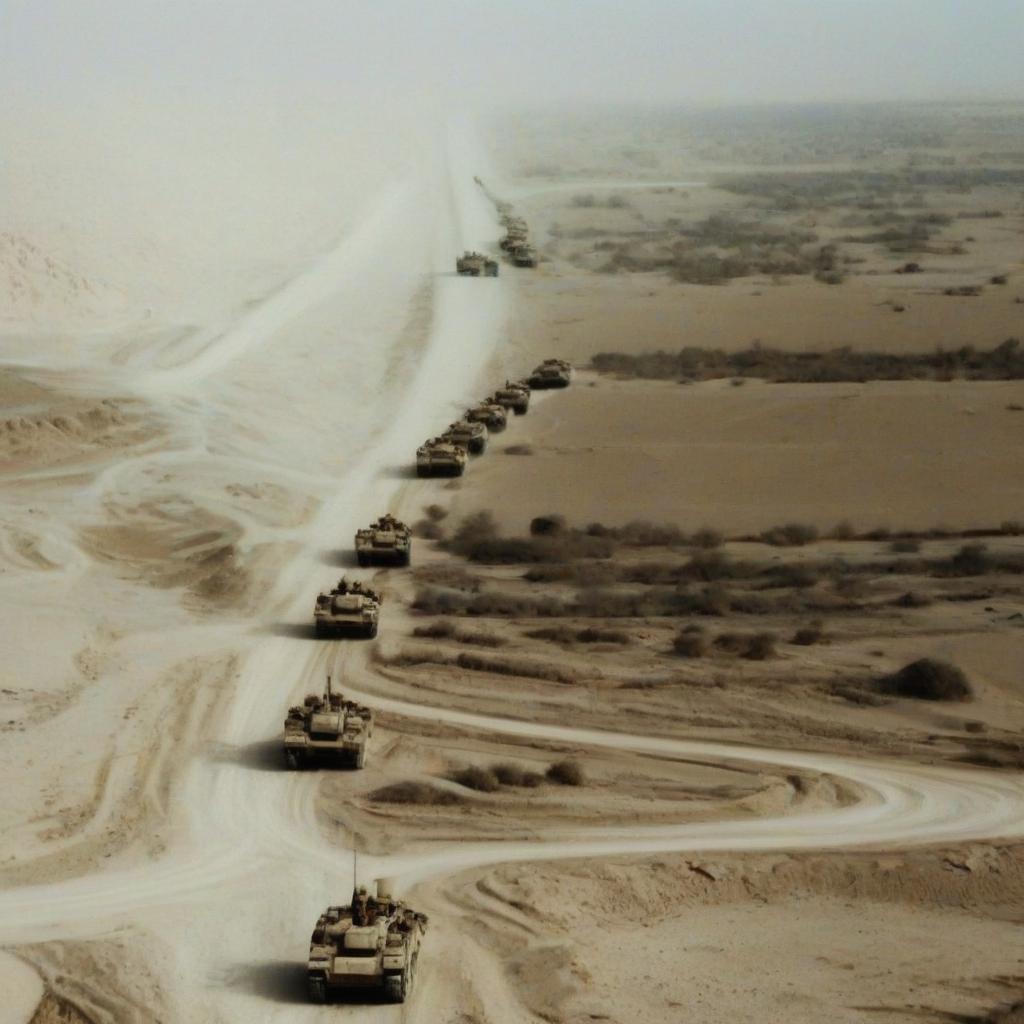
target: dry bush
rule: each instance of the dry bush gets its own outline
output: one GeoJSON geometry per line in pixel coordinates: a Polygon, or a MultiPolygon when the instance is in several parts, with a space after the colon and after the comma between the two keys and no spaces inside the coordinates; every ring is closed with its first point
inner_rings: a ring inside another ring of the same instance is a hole
{"type": "Polygon", "coordinates": [[[445,519],[448,515],[448,510],[444,507],[435,503],[426,507],[424,510],[426,517],[433,522],[439,522],[445,519]]]}
{"type": "Polygon", "coordinates": [[[775,655],[775,647],[777,640],[775,634],[768,632],[746,633],[725,632],[715,637],[714,644],[721,649],[749,660],[765,660],[775,655]]]}
{"type": "Polygon", "coordinates": [[[543,776],[534,771],[526,769],[519,765],[512,763],[499,763],[491,766],[490,770],[498,780],[501,785],[515,787],[536,788],[542,784],[544,780],[543,776]]]}
{"type": "Polygon", "coordinates": [[[526,631],[524,635],[529,638],[538,639],[561,644],[570,644],[575,641],[576,631],[566,625],[561,625],[546,627],[526,631]]]}
{"type": "Polygon", "coordinates": [[[565,518],[557,513],[535,517],[530,522],[529,531],[531,536],[551,536],[563,533],[566,527],[565,518]]]}
{"type": "Polygon", "coordinates": [[[794,634],[791,643],[801,646],[811,646],[821,642],[824,636],[823,624],[820,622],[813,622],[805,626],[798,628],[794,634]]]}
{"type": "Polygon", "coordinates": [[[920,542],[914,539],[906,538],[900,538],[892,541],[889,546],[889,550],[893,553],[898,554],[905,554],[918,553],[921,547],[920,542]]]}
{"type": "Polygon", "coordinates": [[[772,588],[806,589],[815,586],[821,579],[819,570],[813,566],[805,564],[793,564],[791,565],[773,566],[768,569],[766,586],[772,588]]]}
{"type": "Polygon", "coordinates": [[[802,546],[817,540],[819,534],[817,528],[809,524],[790,523],[774,527],[761,533],[758,539],[767,544],[784,547],[802,546]]]}
{"type": "Polygon", "coordinates": [[[580,786],[585,785],[585,774],[581,765],[576,760],[566,759],[551,764],[545,772],[545,776],[549,781],[560,785],[571,786],[580,786]]]}
{"type": "Polygon", "coordinates": [[[368,799],[377,803],[428,805],[449,805],[463,802],[459,795],[423,782],[415,781],[404,781],[379,788],[368,795],[368,799]]]}
{"type": "Polygon", "coordinates": [[[882,692],[897,696],[934,701],[965,701],[972,697],[972,687],[963,672],[954,664],[924,657],[907,665],[894,674],[880,681],[880,688],[882,692]]]}
{"type": "Polygon", "coordinates": [[[422,539],[437,541],[443,540],[445,536],[444,528],[437,522],[424,518],[414,523],[412,529],[415,536],[422,539]]]}
{"type": "Polygon", "coordinates": [[[823,352],[791,352],[756,345],[742,351],[685,347],[673,352],[659,351],[643,353],[600,353],[594,356],[591,364],[594,369],[622,376],[679,381],[752,377],[774,381],[811,382],[964,378],[978,380],[1024,379],[1024,350],[1017,339],[1011,338],[987,351],[965,346],[955,350],[937,349],[931,352],[902,354],[856,351],[845,347],[823,352]]]}
{"type": "Polygon", "coordinates": [[[503,454],[517,456],[529,456],[535,454],[532,445],[520,443],[506,446],[503,450],[503,454]]]}
{"type": "Polygon", "coordinates": [[[450,780],[465,787],[479,792],[490,793],[496,792],[500,787],[501,783],[492,770],[479,766],[470,766],[453,772],[449,776],[450,780]]]}
{"type": "Polygon", "coordinates": [[[832,530],[830,535],[832,539],[843,541],[855,539],[857,535],[854,526],[848,521],[844,520],[837,524],[832,530]]]}
{"type": "Polygon", "coordinates": [[[492,648],[505,646],[507,642],[505,638],[493,633],[483,631],[463,632],[456,632],[455,639],[460,643],[492,648]]]}
{"type": "Polygon", "coordinates": [[[706,633],[702,628],[694,626],[688,626],[676,635],[673,641],[673,651],[681,657],[696,658],[705,656],[709,649],[709,643],[706,633]]]}
{"type": "Polygon", "coordinates": [[[466,670],[537,679],[562,683],[572,683],[577,681],[578,675],[573,669],[526,659],[501,659],[473,653],[464,652],[459,654],[455,660],[457,666],[466,670]]]}
{"type": "Polygon", "coordinates": [[[947,566],[948,575],[961,576],[970,576],[981,575],[993,571],[995,564],[986,545],[978,543],[970,543],[962,546],[950,559],[947,566]]]}
{"type": "Polygon", "coordinates": [[[632,637],[627,633],[621,630],[595,627],[587,627],[576,633],[574,638],[581,643],[604,643],[627,644],[632,643],[632,637]]]}
{"type": "Polygon", "coordinates": [[[698,530],[689,538],[690,543],[694,546],[708,549],[720,547],[724,542],[724,537],[722,533],[711,528],[706,527],[698,530]]]}
{"type": "Polygon", "coordinates": [[[420,638],[443,639],[448,639],[454,637],[456,633],[455,625],[450,622],[445,620],[439,620],[427,625],[414,627],[412,636],[420,638]]]}

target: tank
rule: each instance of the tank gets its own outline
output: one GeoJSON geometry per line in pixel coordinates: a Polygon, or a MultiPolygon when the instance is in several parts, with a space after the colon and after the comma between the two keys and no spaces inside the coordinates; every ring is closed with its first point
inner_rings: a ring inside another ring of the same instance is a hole
{"type": "Polygon", "coordinates": [[[537,257],[536,250],[531,246],[522,242],[521,244],[514,244],[510,249],[510,255],[515,266],[527,268],[532,268],[537,266],[537,257]]]}
{"type": "Polygon", "coordinates": [[[462,476],[467,462],[467,452],[465,447],[442,438],[434,438],[418,448],[416,453],[417,475],[421,477],[442,476],[462,476]]]}
{"type": "Polygon", "coordinates": [[[498,262],[491,259],[480,253],[468,251],[456,259],[456,268],[459,275],[466,276],[478,276],[498,277],[498,262]]]}
{"type": "Polygon", "coordinates": [[[534,389],[565,388],[571,383],[572,370],[571,365],[566,361],[558,359],[548,359],[535,368],[528,379],[530,387],[534,389]]]}
{"type": "Polygon", "coordinates": [[[362,567],[378,564],[390,564],[404,566],[410,565],[412,536],[410,528],[390,514],[386,514],[368,527],[359,529],[355,536],[355,547],[358,563],[362,567]]]}
{"type": "Polygon", "coordinates": [[[497,389],[489,401],[501,405],[506,409],[511,408],[516,415],[523,415],[528,411],[530,396],[530,388],[526,383],[506,381],[505,385],[497,389]]]}
{"type": "Polygon", "coordinates": [[[329,593],[321,592],[317,598],[314,612],[316,636],[321,637],[335,636],[371,638],[377,636],[381,595],[357,581],[350,583],[343,577],[329,593]]]}
{"type": "Polygon", "coordinates": [[[486,448],[489,433],[485,423],[460,420],[450,425],[442,436],[442,440],[464,447],[469,453],[478,455],[483,453],[486,448]]]}
{"type": "Polygon", "coordinates": [[[290,707],[284,726],[284,751],[287,768],[294,770],[314,761],[324,761],[359,769],[364,768],[367,742],[372,734],[373,718],[371,710],[355,702],[344,700],[342,694],[333,692],[329,675],[323,696],[313,694],[307,695],[302,705],[290,707]]]}
{"type": "Polygon", "coordinates": [[[490,432],[498,432],[504,430],[507,424],[507,414],[505,409],[502,405],[491,402],[484,402],[466,411],[463,417],[466,421],[484,423],[490,432]]]}
{"type": "Polygon", "coordinates": [[[414,983],[421,942],[428,923],[426,915],[417,912],[391,897],[384,882],[377,882],[375,896],[368,893],[365,887],[354,889],[349,906],[329,906],[318,920],[311,936],[307,974],[309,998],[315,1003],[325,1003],[332,993],[353,990],[379,992],[391,1002],[400,1003],[405,1001],[414,983]]]}

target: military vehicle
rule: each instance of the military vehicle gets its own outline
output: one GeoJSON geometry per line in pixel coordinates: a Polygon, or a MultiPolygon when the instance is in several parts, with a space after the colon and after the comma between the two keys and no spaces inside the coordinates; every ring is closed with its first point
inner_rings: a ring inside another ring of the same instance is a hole
{"type": "Polygon", "coordinates": [[[506,409],[511,408],[516,415],[523,415],[528,411],[530,396],[530,388],[526,383],[506,381],[505,385],[497,389],[489,401],[501,405],[506,409]]]}
{"type": "Polygon", "coordinates": [[[556,359],[548,359],[535,368],[528,379],[530,387],[536,389],[560,388],[568,387],[571,381],[572,371],[571,365],[567,361],[556,359]]]}
{"type": "Polygon", "coordinates": [[[524,243],[514,245],[510,250],[510,255],[515,266],[532,268],[537,266],[537,257],[536,250],[530,245],[524,243]]]}
{"type": "Polygon", "coordinates": [[[284,726],[284,748],[287,767],[294,770],[313,760],[330,760],[346,764],[356,769],[364,768],[367,742],[372,734],[373,718],[371,710],[355,702],[344,700],[342,694],[332,691],[331,678],[328,674],[326,688],[322,697],[314,694],[307,695],[302,705],[290,707],[284,726]]]}
{"type": "Polygon", "coordinates": [[[466,447],[441,438],[434,438],[418,448],[416,453],[417,475],[421,477],[444,476],[462,476],[468,459],[466,447]]]}
{"type": "Polygon", "coordinates": [[[507,425],[507,414],[505,409],[502,405],[491,402],[483,402],[466,411],[462,418],[471,422],[479,422],[485,424],[490,432],[498,432],[504,430],[507,425]]]}
{"type": "Polygon", "coordinates": [[[315,1003],[325,1003],[331,991],[360,990],[380,990],[389,1001],[400,1003],[405,1001],[414,981],[421,941],[428,922],[426,915],[414,911],[392,897],[385,882],[379,879],[374,897],[363,886],[354,890],[350,906],[329,906],[318,920],[311,937],[307,978],[309,997],[315,1003]]]}
{"type": "Polygon", "coordinates": [[[463,256],[457,258],[456,265],[458,274],[464,276],[481,276],[498,277],[498,263],[480,253],[467,251],[463,256]]]}
{"type": "Polygon", "coordinates": [[[488,437],[488,429],[484,423],[460,420],[451,424],[442,436],[442,440],[464,447],[471,454],[482,454],[486,448],[488,437]]]}
{"type": "Polygon", "coordinates": [[[316,636],[320,637],[335,636],[349,636],[372,638],[377,635],[381,595],[357,581],[350,584],[344,576],[329,593],[321,592],[317,598],[314,612],[316,636]]]}
{"type": "Polygon", "coordinates": [[[380,563],[408,566],[410,562],[412,537],[410,528],[390,514],[386,514],[368,527],[357,530],[355,537],[355,547],[358,563],[362,567],[380,563]]]}

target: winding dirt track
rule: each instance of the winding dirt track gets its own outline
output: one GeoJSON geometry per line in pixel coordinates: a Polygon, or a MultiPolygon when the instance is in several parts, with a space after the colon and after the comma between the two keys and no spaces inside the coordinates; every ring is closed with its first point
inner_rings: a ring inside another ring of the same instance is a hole
{"type": "MultiPolygon", "coordinates": [[[[372,425],[349,456],[335,495],[310,526],[295,534],[298,552],[278,573],[266,606],[288,621],[305,622],[312,587],[329,579],[320,554],[389,504],[425,496],[424,486],[381,475],[381,468],[405,465],[412,445],[473,392],[499,337],[509,301],[507,281],[465,282],[446,275],[454,251],[493,236],[492,216],[471,181],[482,160],[468,133],[454,130],[442,155],[425,170],[424,179],[389,190],[358,229],[328,258],[228,331],[201,339],[188,351],[152,353],[144,368],[142,392],[179,418],[178,451],[151,453],[104,473],[92,487],[91,501],[125,489],[156,466],[166,473],[201,450],[210,474],[222,464],[259,464],[259,447],[229,432],[213,437],[187,415],[191,403],[223,386],[221,375],[273,338],[291,319],[340,289],[349,335],[381,331],[391,338],[398,361],[385,402],[350,387],[343,400],[377,406],[372,425]],[[392,294],[402,316],[382,312],[379,291],[371,301],[362,293],[355,272],[370,265],[384,278],[395,246],[406,246],[435,270],[429,285],[392,294]],[[428,325],[411,352],[402,325],[417,315],[428,325]]],[[[101,937],[123,928],[155,933],[174,954],[174,972],[166,979],[173,1014],[200,1020],[271,1019],[296,1010],[286,999],[268,1000],[260,979],[277,965],[301,962],[310,925],[326,901],[344,898],[351,884],[350,853],[324,840],[314,814],[316,775],[264,771],[231,757],[202,756],[186,765],[169,810],[175,842],[156,860],[54,883],[11,889],[0,894],[0,942],[11,946],[45,940],[101,937]]],[[[946,767],[927,767],[540,725],[406,704],[378,694],[365,648],[352,646],[344,654],[348,693],[382,711],[503,734],[688,758],[780,766],[842,779],[858,798],[847,806],[770,818],[655,827],[582,829],[532,842],[443,844],[361,861],[361,874],[394,877],[401,887],[465,869],[507,861],[675,851],[883,848],[1024,836],[1024,787],[1019,777],[946,767]]],[[[223,750],[238,751],[276,738],[287,700],[317,686],[338,657],[338,647],[272,633],[237,637],[245,658],[234,698],[215,738],[223,750]]],[[[438,1009],[434,988],[428,985],[405,1010],[370,1005],[346,1011],[357,1020],[425,1019],[438,1009]]],[[[226,400],[247,428],[242,374],[226,400]]],[[[274,414],[282,423],[294,418],[287,394],[274,414]]],[[[248,540],[259,540],[261,526],[245,523],[248,540]]]]}

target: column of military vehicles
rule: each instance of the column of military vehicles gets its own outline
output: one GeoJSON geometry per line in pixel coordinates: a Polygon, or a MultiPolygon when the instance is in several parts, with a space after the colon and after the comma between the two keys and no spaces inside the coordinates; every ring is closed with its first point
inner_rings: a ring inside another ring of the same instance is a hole
{"type": "MultiPolygon", "coordinates": [[[[428,918],[394,899],[386,882],[378,879],[374,895],[357,885],[348,906],[331,906],[319,917],[311,938],[307,971],[308,996],[314,1003],[325,1003],[332,993],[358,991],[377,992],[390,1002],[404,1002],[413,982],[421,942],[428,918]]],[[[295,770],[317,762],[361,769],[365,765],[367,742],[373,731],[373,711],[333,690],[330,675],[323,695],[308,694],[301,705],[290,707],[284,726],[284,755],[287,768],[295,770]]],[[[518,416],[527,413],[532,389],[566,387],[571,382],[572,366],[563,360],[549,359],[537,366],[527,378],[500,386],[492,395],[470,409],[443,434],[417,449],[416,462],[418,476],[462,475],[469,457],[484,452],[490,432],[505,430],[509,408],[518,416]]],[[[365,584],[342,577],[334,588],[317,596],[314,611],[315,632],[318,637],[376,637],[382,596],[365,584]]],[[[410,566],[412,542],[411,528],[388,513],[355,533],[355,550],[359,566],[410,566]]]]}

